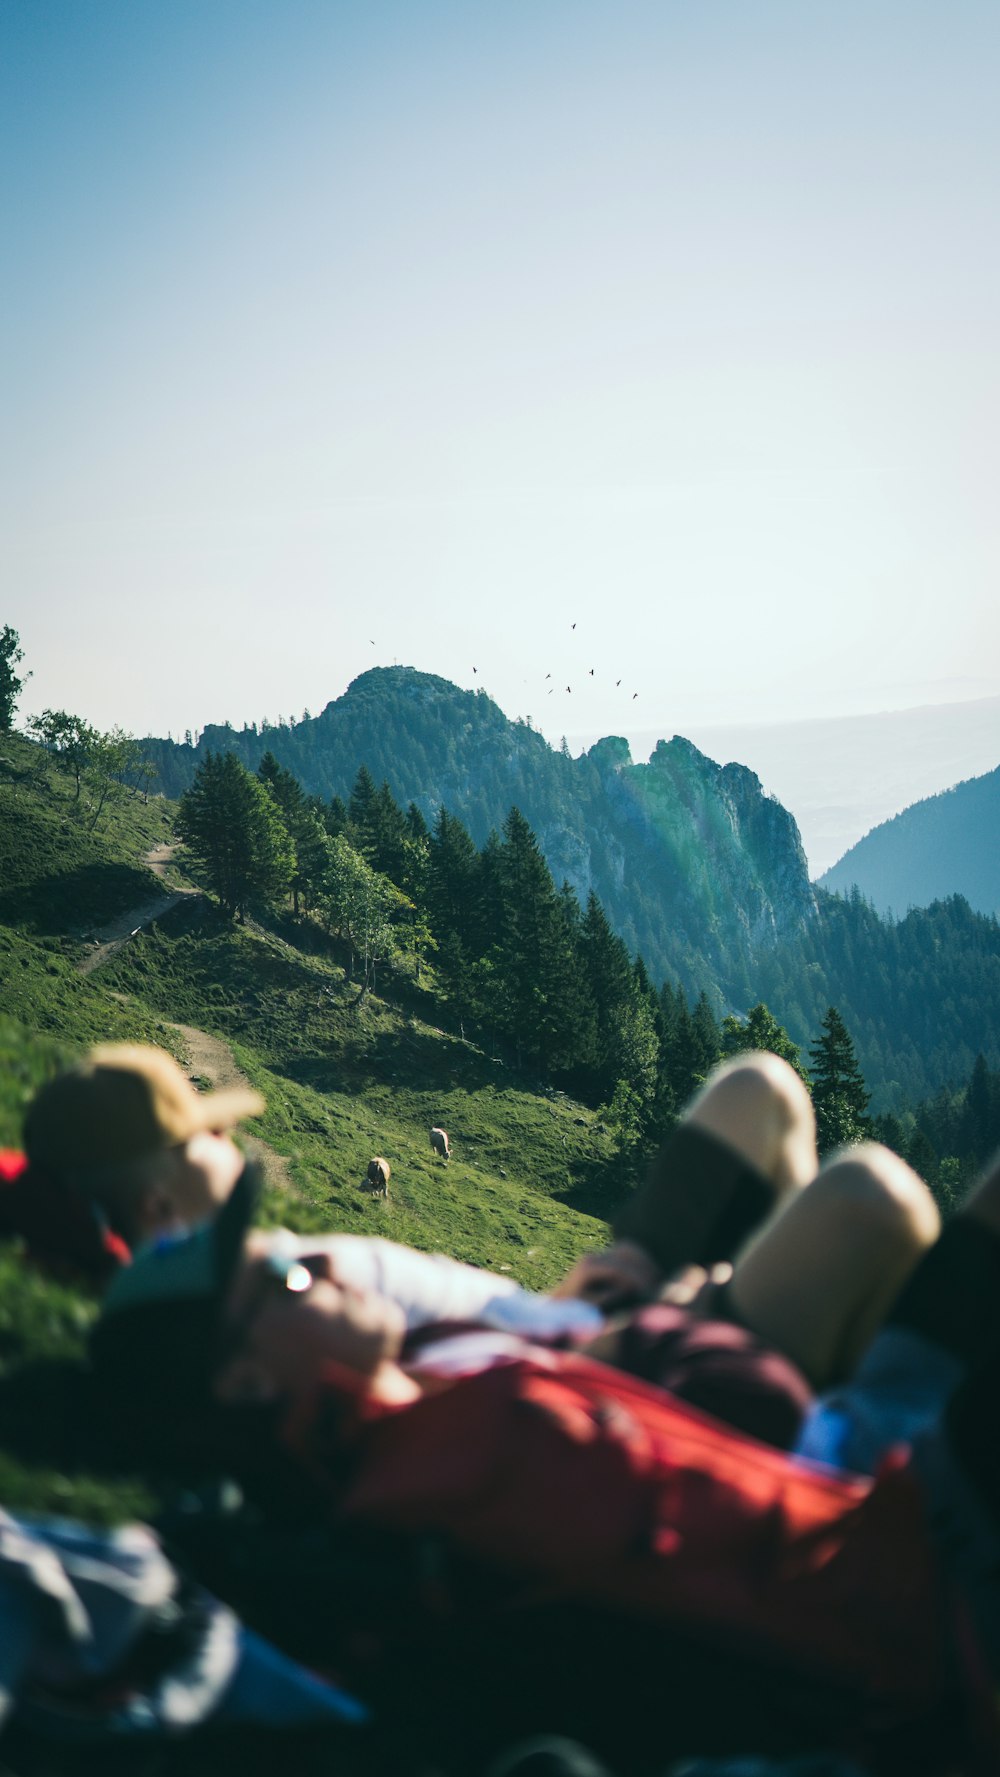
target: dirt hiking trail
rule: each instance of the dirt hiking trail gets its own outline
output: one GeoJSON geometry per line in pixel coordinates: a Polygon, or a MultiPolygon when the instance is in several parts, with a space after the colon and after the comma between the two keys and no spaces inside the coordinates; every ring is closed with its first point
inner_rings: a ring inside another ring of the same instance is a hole
{"type": "MultiPolygon", "coordinates": [[[[165,1027],[182,1036],[185,1047],[187,1071],[194,1078],[208,1081],[212,1089],[219,1090],[238,1086],[249,1087],[250,1083],[238,1067],[230,1049],[224,1041],[194,1027],[164,1020],[165,1027]]],[[[257,1138],[247,1138],[247,1148],[252,1156],[260,1161],[267,1184],[285,1193],[294,1194],[295,1189],[290,1176],[288,1160],[257,1138]]]]}
{"type": "MultiPolygon", "coordinates": [[[[201,891],[192,887],[180,887],[120,915],[106,926],[96,929],[96,945],[79,963],[80,973],[89,974],[106,962],[132,937],[187,897],[200,895],[201,891]]],[[[250,1083],[238,1067],[228,1045],[222,1040],[194,1027],[163,1020],[165,1027],[178,1033],[183,1039],[187,1055],[187,1071],[192,1078],[208,1081],[213,1090],[236,1086],[249,1087],[250,1083]]],[[[247,1138],[247,1152],[260,1161],[266,1184],[285,1193],[295,1193],[287,1160],[257,1138],[247,1138]]],[[[164,881],[176,850],[175,844],[162,843],[146,854],[144,861],[154,873],[164,881]]],[[[115,994],[125,1001],[129,996],[115,994]]]]}
{"type": "MultiPolygon", "coordinates": [[[[89,974],[106,962],[132,937],[183,900],[202,893],[193,886],[174,887],[163,895],[147,901],[132,909],[122,913],[106,925],[95,929],[93,948],[81,959],[78,965],[81,973],[89,974]]],[[[177,848],[171,843],[162,843],[148,852],[143,860],[153,873],[165,881],[169,865],[177,848]]]]}

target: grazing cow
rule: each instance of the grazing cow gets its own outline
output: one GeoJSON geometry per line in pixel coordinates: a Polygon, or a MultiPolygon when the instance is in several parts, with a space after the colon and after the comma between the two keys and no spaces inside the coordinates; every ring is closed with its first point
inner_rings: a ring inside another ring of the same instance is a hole
{"type": "Polygon", "coordinates": [[[447,1131],[439,1127],[432,1127],[429,1132],[432,1150],[444,1160],[448,1161],[450,1157],[449,1140],[447,1131]]]}
{"type": "Polygon", "coordinates": [[[377,1156],[371,1158],[368,1164],[365,1182],[365,1188],[371,1195],[388,1198],[389,1192],[388,1187],[391,1174],[391,1168],[389,1163],[385,1158],[377,1156]]]}

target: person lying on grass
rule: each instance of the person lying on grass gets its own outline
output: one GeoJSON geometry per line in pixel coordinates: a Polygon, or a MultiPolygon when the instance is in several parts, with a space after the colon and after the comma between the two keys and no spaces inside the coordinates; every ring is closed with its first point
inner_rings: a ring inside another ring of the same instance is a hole
{"type": "MultiPolygon", "coordinates": [[[[679,1312],[704,1340],[703,1353],[752,1375],[760,1348],[730,1343],[741,1329],[662,1304],[641,1310],[567,1352],[487,1329],[434,1329],[432,1336],[409,1335],[398,1303],[339,1281],[328,1253],[276,1252],[253,1233],[253,1180],[244,1174],[213,1224],[148,1248],[111,1288],[90,1346],[100,1388],[142,1446],[225,1468],[234,1460],[250,1486],[272,1453],[325,1497],[333,1520],[371,1497],[372,1462],[381,1492],[409,1529],[445,1532],[517,1574],[524,1560],[524,1502],[538,1500],[539,1528],[531,1543],[530,1583],[544,1576],[601,1600],[632,1543],[594,1563],[583,1544],[566,1556],[569,1502],[609,1473],[593,1466],[594,1439],[575,1418],[543,1422],[559,1440],[559,1487],[544,1486],[536,1436],[490,1437],[491,1385],[506,1375],[587,1385],[600,1440],[609,1424],[600,1403],[648,1418],[655,1449],[661,1408],[675,1397],[645,1381],[616,1386],[606,1365],[664,1350],[655,1317],[679,1312]],[[449,1429],[442,1463],[477,1475],[474,1496],[421,1487],[427,1453],[416,1430],[420,1423],[449,1429]],[[514,1516],[496,1508],[512,1490],[519,1505],[514,1516]],[[460,1412],[433,1418],[452,1399],[460,1412]]],[[[701,1554],[709,1597],[724,1582],[719,1560],[733,1517],[747,1530],[741,1474],[752,1474],[761,1517],[754,1579],[744,1600],[769,1662],[795,1660],[796,1589],[807,1582],[820,1546],[809,1528],[785,1550],[788,1490],[799,1454],[871,1471],[903,1440],[911,1443],[924,1516],[967,1591],[993,1670],[999,1670],[1000,1483],[993,1423],[1000,1355],[1000,1168],[922,1256],[895,1299],[875,1309],[871,1276],[864,1291],[868,1235],[906,1206],[907,1219],[927,1208],[909,1176],[878,1151],[839,1161],[790,1203],[735,1265],[729,1292],[797,1340],[802,1353],[848,1374],[818,1401],[795,1399],[796,1457],[783,1457],[709,1419],[700,1440],[726,1462],[706,1475],[713,1515],[698,1533],[655,1544],[661,1571],[675,1543],[696,1600],[701,1554]]],[[[919,1606],[894,1569],[900,1592],[878,1593],[879,1634],[907,1647],[919,1606]]],[[[868,1612],[880,1583],[855,1562],[851,1593],[833,1592],[866,1645],[872,1641],[868,1612]]],[[[934,1644],[939,1599],[933,1586],[920,1592],[921,1648],[934,1644]]],[[[866,1494],[851,1482],[841,1502],[845,1535],[866,1494]]],[[[914,1535],[911,1506],[897,1502],[882,1528],[898,1551],[895,1511],[914,1535]]],[[[792,1400],[795,1384],[771,1371],[771,1392],[792,1400]]],[[[604,1496],[592,1500],[591,1527],[604,1524],[604,1496]]],[[[682,1511],[687,1481],[668,1507],[682,1511]]]]}
{"type": "MultiPolygon", "coordinates": [[[[798,1075],[775,1055],[750,1053],[716,1069],[654,1161],[644,1186],[627,1199],[616,1219],[612,1246],[584,1256],[547,1297],[523,1290],[510,1278],[371,1236],[270,1234],[268,1242],[285,1256],[325,1253],[337,1278],[349,1287],[374,1291],[401,1306],[408,1333],[443,1322],[473,1321],[543,1339],[597,1335],[608,1311],[654,1300],[666,1281],[684,1267],[724,1268],[776,1211],[789,1210],[818,1169],[812,1102],[798,1075]]],[[[199,1095],[166,1052],[143,1046],[105,1045],[41,1089],[25,1119],[28,1171],[6,1192],[8,1219],[27,1233],[31,1250],[56,1258],[60,1252],[110,1273],[136,1248],[214,1217],[231,1192],[245,1162],[230,1133],[239,1119],[263,1111],[262,1097],[248,1088],[199,1095]]],[[[807,1213],[797,1212],[783,1234],[789,1249],[815,1241],[827,1247],[842,1195],[867,1222],[866,1265],[846,1253],[843,1277],[831,1279],[832,1294],[846,1292],[856,1323],[848,1337],[823,1301],[806,1303],[802,1330],[801,1304],[777,1322],[764,1315],[757,1297],[769,1290],[767,1257],[742,1270],[726,1295],[725,1313],[788,1353],[818,1386],[845,1372],[884,1307],[937,1229],[936,1213],[914,1175],[884,1150],[869,1148],[823,1174],[821,1190],[812,1185],[807,1213]]],[[[673,1290],[675,1303],[694,1291],[690,1276],[673,1290]]]]}
{"type": "MultiPolygon", "coordinates": [[[[650,1206],[669,1223],[680,1270],[656,1301],[624,1314],[602,1314],[572,1298],[541,1299],[477,1270],[356,1237],[310,1237],[252,1230],[257,1193],[250,1171],[244,1168],[217,1216],[190,1235],[166,1232],[117,1275],[107,1295],[94,1349],[157,1370],[157,1349],[171,1352],[161,1386],[187,1390],[198,1376],[216,1401],[301,1405],[330,1363],[361,1377],[370,1397],[398,1404],[452,1379],[514,1360],[537,1344],[563,1344],[656,1383],[770,1442],[792,1443],[811,1392],[849,1377],[904,1281],[939,1232],[939,1218],[926,1188],[902,1160],[872,1143],[847,1152],[823,1168],[805,1189],[763,1190],[766,1177],[736,1144],[760,1151],[760,1128],[791,1100],[799,1109],[800,1125],[784,1115],[783,1126],[811,1136],[811,1106],[797,1076],[774,1056],[753,1056],[717,1071],[662,1154],[630,1217],[654,1219],[651,1241],[664,1251],[650,1206]],[[734,1197],[750,1182],[758,1207],[780,1195],[779,1207],[738,1255],[727,1283],[716,1284],[699,1258],[730,1250],[734,1197]],[[401,1269],[431,1267],[448,1281],[415,1307],[416,1291],[381,1287],[398,1254],[401,1269]],[[175,1357],[194,1328],[190,1365],[175,1357]],[[701,1199],[693,1161],[701,1161],[708,1184],[701,1199]]],[[[604,1279],[613,1261],[600,1254],[571,1273],[562,1290],[588,1281],[592,1268],[604,1279]]]]}

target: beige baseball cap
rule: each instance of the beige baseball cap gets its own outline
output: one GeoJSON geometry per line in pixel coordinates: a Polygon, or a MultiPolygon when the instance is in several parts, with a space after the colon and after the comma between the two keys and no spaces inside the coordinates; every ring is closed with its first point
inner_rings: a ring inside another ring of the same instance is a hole
{"type": "Polygon", "coordinates": [[[84,1060],[54,1078],[40,1090],[29,1109],[24,1128],[24,1146],[31,1164],[52,1174],[83,1173],[92,1168],[121,1165],[179,1145],[201,1130],[228,1130],[245,1117],[262,1114],[266,1101],[252,1088],[242,1086],[200,1095],[168,1052],[149,1045],[108,1044],[95,1047],[84,1060]]]}

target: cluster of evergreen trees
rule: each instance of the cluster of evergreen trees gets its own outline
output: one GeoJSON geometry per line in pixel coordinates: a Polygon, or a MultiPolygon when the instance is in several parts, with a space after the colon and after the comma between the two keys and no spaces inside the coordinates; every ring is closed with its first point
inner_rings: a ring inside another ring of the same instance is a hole
{"type": "Polygon", "coordinates": [[[659,744],[648,764],[632,764],[625,740],[608,737],[577,759],[552,748],[525,723],[511,723],[485,693],[467,693],[433,676],[402,668],[373,668],[320,714],[291,725],[206,729],[196,747],[144,742],[167,795],[182,793],[208,751],[233,751],[249,770],[257,770],[268,749],[307,790],[324,799],[347,792],[363,759],[377,784],[385,779],[402,809],[414,802],[432,824],[442,802],[481,848],[515,803],[538,837],[556,882],[571,881],[583,905],[592,887],[631,955],[642,954],[654,980],[680,981],[692,1004],[704,989],[716,1015],[759,999],[776,1008],[796,1042],[808,1045],[830,1003],[842,1010],[878,1109],[916,1102],[969,1076],[980,1048],[991,1065],[1000,1065],[1000,925],[955,897],[886,921],[857,893],[841,898],[811,885],[793,820],[742,767],[716,764],[680,738],[659,744]]]}
{"type": "Polygon", "coordinates": [[[877,1137],[905,1157],[931,1185],[945,1210],[961,1198],[977,1176],[1000,1151],[1000,1070],[991,1070],[982,1054],[978,1055],[965,1084],[941,1089],[909,1110],[883,1114],[874,1120],[877,1137]]]}
{"type": "MultiPolygon", "coordinates": [[[[430,828],[415,803],[403,811],[384,782],[379,788],[363,765],[347,802],[306,796],[294,776],[266,754],[255,776],[232,753],[208,755],[180,804],[179,829],[226,914],[239,919],[253,906],[291,899],[295,913],[309,913],[345,945],[360,1002],[374,984],[377,968],[407,957],[418,983],[427,965],[459,1028],[543,1079],[563,1082],[592,1103],[603,1105],[624,1150],[641,1150],[660,1139],[720,1057],[761,1047],[783,1055],[809,1080],[796,1045],[764,1004],[718,1022],[704,993],[691,1005],[681,985],[654,988],[643,963],[614,932],[595,893],[582,908],[568,883],[558,889],[534,834],[516,806],[479,848],[462,822],[442,807],[430,828]]],[[[810,1056],[812,1085],[824,1148],[867,1134],[867,1096],[844,1023],[831,1007],[810,1056]]]]}

